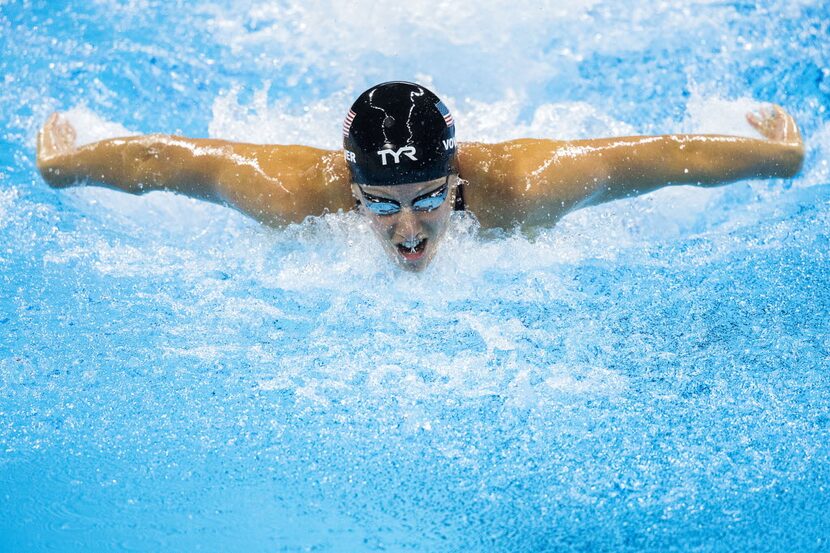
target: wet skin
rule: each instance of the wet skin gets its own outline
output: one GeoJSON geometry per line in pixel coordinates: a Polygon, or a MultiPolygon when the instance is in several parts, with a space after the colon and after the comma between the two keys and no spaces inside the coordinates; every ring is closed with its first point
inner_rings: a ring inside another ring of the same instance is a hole
{"type": "MultiPolygon", "coordinates": [[[[165,190],[233,207],[263,223],[277,226],[301,221],[310,216],[353,209],[354,199],[365,200],[363,192],[401,204],[401,212],[383,216],[360,207],[389,256],[407,270],[420,271],[430,262],[447,227],[458,177],[453,176],[446,202],[430,212],[410,209],[419,196],[439,186],[440,182],[356,188],[350,185],[350,175],[342,151],[323,150],[306,146],[246,144],[214,139],[197,139],[160,134],[110,139],[78,147],[71,122],[57,113],[50,116],[37,138],[37,165],[45,181],[55,188],[82,184],[97,184],[135,194],[165,190]],[[420,244],[415,248],[400,247],[407,242],[420,244]]],[[[804,158],[804,145],[795,120],[779,106],[772,105],[747,114],[747,121],[759,132],[760,138],[713,135],[672,135],[619,137],[566,141],[539,139],[521,139],[493,144],[458,143],[457,164],[460,177],[465,180],[465,205],[483,228],[530,228],[550,225],[572,210],[649,192],[668,185],[716,186],[748,178],[790,178],[799,172],[804,158]]]]}
{"type": "Polygon", "coordinates": [[[367,219],[374,233],[379,239],[388,255],[403,269],[415,272],[421,271],[430,263],[436,252],[439,244],[447,229],[453,208],[455,192],[458,181],[457,175],[452,174],[449,179],[441,178],[430,181],[389,186],[373,186],[352,184],[352,192],[360,203],[360,211],[367,219]],[[413,202],[443,188],[446,182],[448,189],[446,198],[437,208],[427,211],[413,209],[413,202]],[[400,212],[386,215],[379,214],[367,207],[371,200],[390,200],[400,206],[400,212]]]}

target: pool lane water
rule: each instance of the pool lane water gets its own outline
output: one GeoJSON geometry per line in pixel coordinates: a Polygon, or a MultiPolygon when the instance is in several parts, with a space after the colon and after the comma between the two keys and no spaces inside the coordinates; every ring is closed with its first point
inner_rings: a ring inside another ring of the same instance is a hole
{"type": "Polygon", "coordinates": [[[359,2],[348,8],[317,2],[170,3],[0,2],[3,86],[0,96],[0,359],[0,551],[822,551],[828,549],[830,465],[830,253],[829,82],[828,7],[813,2],[711,3],[653,6],[589,1],[571,5],[483,2],[477,10],[431,2],[389,7],[380,21],[359,2]],[[474,220],[459,215],[433,266],[419,277],[395,270],[356,214],[334,214],[283,229],[264,229],[230,210],[161,193],[135,197],[98,189],[49,190],[33,168],[33,133],[51,109],[72,109],[89,137],[112,132],[94,116],[139,132],[166,132],[336,147],[340,120],[354,91],[393,76],[429,81],[450,103],[464,139],[497,140],[523,135],[574,136],[703,130],[716,123],[741,133],[740,114],[719,101],[747,96],[778,101],[797,116],[809,147],[804,171],[793,180],[741,183],[713,190],[678,188],[579,212],[534,235],[478,233],[474,220]]]}

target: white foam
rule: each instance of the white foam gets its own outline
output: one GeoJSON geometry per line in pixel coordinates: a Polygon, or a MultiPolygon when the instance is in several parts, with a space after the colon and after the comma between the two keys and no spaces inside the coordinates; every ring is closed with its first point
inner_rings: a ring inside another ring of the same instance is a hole
{"type": "Polygon", "coordinates": [[[722,134],[755,138],[761,138],[760,134],[747,122],[746,115],[768,104],[746,97],[730,100],[721,98],[717,96],[707,97],[694,90],[687,104],[687,115],[680,128],[685,132],[703,134],[722,134]]]}
{"type": "Polygon", "coordinates": [[[238,101],[239,89],[234,89],[217,97],[212,108],[212,117],[209,127],[209,132],[212,137],[251,143],[298,144],[335,149],[340,147],[340,136],[337,130],[341,125],[345,111],[343,107],[348,100],[346,94],[342,92],[320,101],[311,102],[298,111],[286,100],[279,100],[272,104],[268,104],[268,94],[271,84],[267,81],[263,87],[255,93],[251,102],[243,105],[238,101]]]}
{"type": "MultiPolygon", "coordinates": [[[[257,91],[250,102],[242,104],[239,100],[239,88],[220,95],[214,102],[209,132],[212,137],[245,142],[280,144],[301,144],[338,150],[343,142],[339,132],[345,111],[353,99],[350,94],[340,91],[327,98],[311,102],[299,110],[286,99],[280,99],[268,104],[269,82],[257,91]]],[[[509,89],[504,99],[491,102],[467,99],[460,103],[448,98],[458,125],[460,141],[480,141],[491,142],[527,137],[546,137],[564,139],[626,135],[635,133],[632,126],[611,117],[583,102],[546,103],[538,106],[529,124],[520,120],[524,99],[509,89]]]]}
{"type": "Polygon", "coordinates": [[[451,70],[462,80],[478,75],[477,85],[484,89],[497,82],[501,91],[509,81],[522,81],[524,76],[540,80],[548,71],[545,60],[528,56],[527,52],[544,52],[550,31],[583,14],[595,4],[597,0],[583,0],[565,5],[557,1],[518,0],[507,11],[501,2],[482,2],[474,5],[456,2],[419,1],[380,4],[367,0],[336,4],[319,0],[310,0],[290,6],[260,2],[237,2],[232,7],[206,6],[200,9],[211,16],[216,39],[236,53],[258,50],[263,70],[289,66],[297,68],[286,84],[294,87],[311,68],[323,68],[342,86],[353,89],[363,85],[368,74],[380,79],[412,78],[417,74],[445,74],[451,70]],[[513,71],[489,71],[486,75],[477,70],[486,59],[495,57],[513,71]],[[464,55],[465,63],[461,64],[447,52],[448,46],[464,55]],[[379,61],[394,61],[396,74],[390,74],[379,61]]]}
{"type": "Polygon", "coordinates": [[[816,161],[807,167],[805,174],[797,181],[797,185],[805,187],[820,184],[827,184],[830,180],[830,122],[826,121],[819,125],[818,130],[813,133],[806,145],[808,159],[815,159],[816,161]]]}
{"type": "Polygon", "coordinates": [[[130,130],[119,123],[107,120],[81,103],[62,113],[72,124],[75,129],[77,140],[76,145],[79,146],[106,139],[118,137],[132,136],[140,133],[130,130]]]}
{"type": "Polygon", "coordinates": [[[7,224],[10,218],[11,210],[15,203],[15,201],[19,196],[17,189],[12,187],[8,188],[2,187],[4,188],[0,188],[0,229],[7,224]]]}
{"type": "Polygon", "coordinates": [[[458,105],[456,118],[459,131],[459,140],[494,142],[527,137],[538,138],[567,139],[627,135],[635,133],[633,127],[606,114],[584,102],[571,102],[545,103],[536,108],[529,123],[522,122],[521,111],[526,101],[521,95],[509,88],[502,100],[488,102],[472,99],[467,99],[458,105]]]}
{"type": "MultiPolygon", "coordinates": [[[[66,238],[66,248],[44,257],[48,263],[64,263],[87,256],[91,267],[108,278],[171,278],[194,293],[188,301],[161,289],[151,301],[181,315],[170,333],[183,336],[216,336],[218,328],[242,345],[246,339],[239,327],[265,318],[308,325],[308,342],[350,352],[334,362],[315,364],[312,356],[247,350],[260,391],[295,390],[299,401],[325,407],[360,375],[366,376],[364,391],[386,399],[393,388],[411,432],[430,431],[431,422],[418,402],[422,399],[501,396],[510,407],[523,408],[593,396],[613,397],[626,391],[626,376],[572,355],[577,343],[602,342],[604,332],[589,322],[576,322],[573,336],[551,336],[519,317],[517,309],[486,310],[505,302],[576,306],[592,296],[568,272],[589,260],[611,270],[629,262],[672,263],[672,257],[644,258],[643,248],[693,231],[725,191],[678,186],[643,197],[580,211],[530,237],[508,231],[493,239],[480,235],[472,217],[457,214],[433,264],[421,275],[406,274],[390,262],[364,220],[355,213],[329,215],[277,230],[262,229],[229,210],[167,194],[136,197],[93,188],[64,192],[67,198],[109,209],[107,226],[141,230],[141,240],[66,238]],[[272,290],[317,299],[324,304],[319,313],[289,310],[268,296],[245,298],[240,284],[215,276],[231,267],[252,291],[272,290]],[[467,347],[459,353],[424,350],[423,335],[432,325],[463,334],[467,347]],[[561,363],[527,367],[528,340],[549,344],[564,342],[561,363]],[[369,320],[371,336],[346,335],[359,316],[369,320]],[[202,233],[217,241],[208,252],[198,238],[202,233]]],[[[240,85],[224,91],[214,99],[208,133],[213,137],[255,143],[298,144],[339,149],[342,117],[356,94],[369,82],[398,78],[417,80],[435,89],[450,106],[458,125],[459,141],[498,141],[521,137],[578,138],[639,134],[638,127],[584,101],[538,103],[540,87],[594,53],[634,50],[652,42],[648,25],[605,30],[579,44],[568,35],[567,26],[597,3],[589,0],[564,9],[560,3],[520,1],[507,10],[496,1],[477,4],[418,2],[379,5],[365,1],[339,5],[313,0],[290,7],[275,3],[243,2],[233,7],[206,6],[220,42],[260,64],[265,76],[270,68],[298,67],[285,83],[262,81],[248,102],[240,85]],[[297,102],[285,92],[315,70],[323,72],[334,93],[297,102]],[[561,29],[552,41],[549,28],[561,29]]],[[[759,103],[749,97],[730,100],[694,88],[683,121],[667,121],[664,132],[718,133],[758,137],[744,116],[759,103]]],[[[69,112],[81,143],[133,133],[80,105],[69,112]]],[[[209,361],[243,355],[242,346],[195,345],[191,350],[169,349],[167,354],[209,361]]],[[[708,262],[728,248],[746,247],[717,237],[718,247],[688,247],[698,263],[708,262]]],[[[676,23],[708,25],[687,9],[667,13],[676,23]]],[[[644,21],[660,9],[646,6],[634,10],[633,21],[644,21]]],[[[827,183],[827,165],[818,165],[809,178],[827,183]]],[[[281,344],[284,330],[274,329],[266,337],[281,344]]],[[[830,143],[826,124],[819,133],[821,144],[830,143]]]]}

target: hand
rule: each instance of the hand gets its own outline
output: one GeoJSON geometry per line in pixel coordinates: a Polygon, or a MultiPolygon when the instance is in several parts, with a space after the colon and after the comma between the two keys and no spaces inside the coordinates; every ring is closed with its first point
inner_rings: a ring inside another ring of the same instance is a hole
{"type": "Polygon", "coordinates": [[[67,179],[67,175],[61,175],[61,159],[75,151],[76,133],[74,128],[67,118],[56,112],[47,119],[37,138],[37,165],[47,183],[54,187],[62,187],[71,183],[67,179]]]}
{"type": "Polygon", "coordinates": [[[38,133],[37,142],[37,154],[38,164],[42,161],[46,162],[54,158],[71,152],[75,150],[76,132],[74,128],[67,118],[57,112],[50,115],[43,127],[38,133]]]}
{"type": "Polygon", "coordinates": [[[746,115],[747,121],[762,135],[770,141],[790,143],[791,144],[802,144],[802,139],[798,127],[793,117],[786,112],[783,108],[775,104],[770,104],[746,115]]]}

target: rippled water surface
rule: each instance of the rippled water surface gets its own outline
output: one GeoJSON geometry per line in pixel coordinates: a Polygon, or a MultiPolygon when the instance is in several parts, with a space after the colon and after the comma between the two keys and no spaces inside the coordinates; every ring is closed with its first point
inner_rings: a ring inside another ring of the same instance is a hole
{"type": "Polygon", "coordinates": [[[830,40],[830,8],[818,1],[636,3],[627,1],[442,3],[97,1],[89,2],[0,2],[0,475],[0,551],[823,551],[830,548],[830,253],[830,40]],[[798,118],[808,146],[804,170],[796,179],[746,182],[716,189],[675,188],[575,213],[535,236],[481,234],[472,218],[458,216],[435,262],[422,276],[402,273],[389,263],[365,224],[353,213],[335,214],[282,229],[264,229],[231,210],[162,193],[136,197],[96,188],[51,191],[34,169],[34,133],[52,110],[68,110],[84,141],[129,133],[159,132],[338,148],[340,120],[357,92],[388,78],[418,80],[432,86],[454,111],[460,141],[539,136],[563,138],[673,132],[751,133],[742,115],[758,101],[778,101],[798,118]]]}

